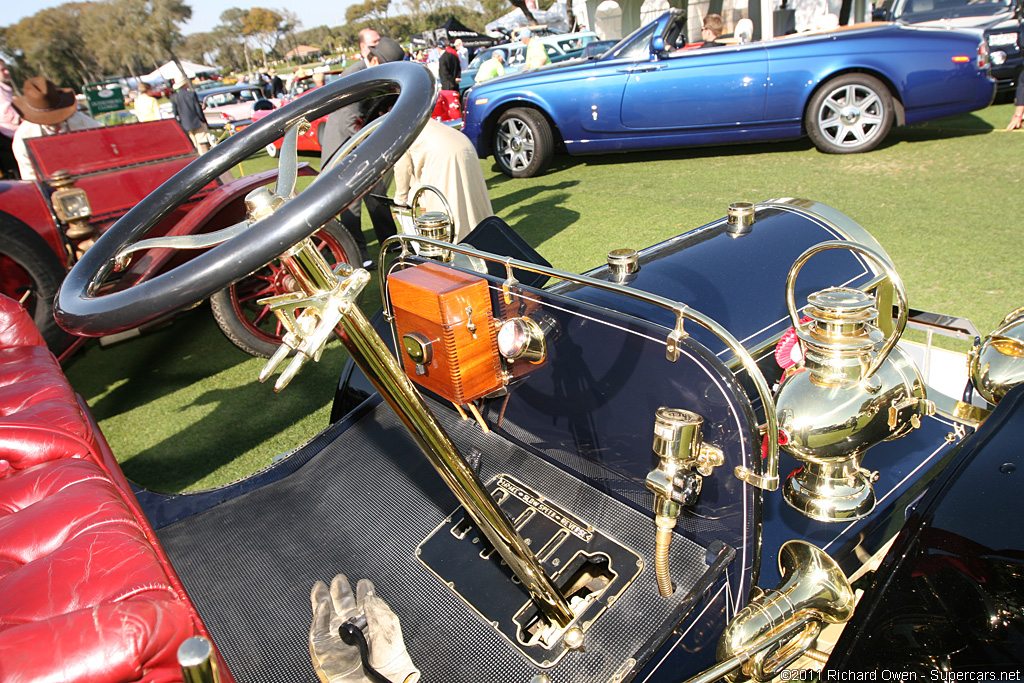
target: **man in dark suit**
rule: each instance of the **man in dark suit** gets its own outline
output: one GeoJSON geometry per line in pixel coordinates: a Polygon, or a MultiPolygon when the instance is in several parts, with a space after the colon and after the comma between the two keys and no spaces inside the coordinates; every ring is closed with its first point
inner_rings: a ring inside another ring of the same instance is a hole
{"type": "MultiPolygon", "coordinates": [[[[352,236],[359,248],[364,267],[371,269],[376,266],[367,249],[366,240],[361,227],[362,204],[364,200],[377,238],[380,243],[397,232],[389,207],[372,198],[373,194],[386,195],[391,176],[389,174],[370,190],[365,199],[354,203],[340,214],[340,221],[352,236]]],[[[367,115],[366,103],[357,103],[342,108],[328,116],[321,139],[321,167],[363,126],[367,115]]],[[[380,64],[404,59],[404,50],[391,38],[381,38],[374,29],[362,29],[359,34],[361,59],[344,70],[343,76],[380,64]]]]}
{"type": "Polygon", "coordinates": [[[458,55],[456,51],[453,47],[449,46],[446,40],[442,40],[438,42],[438,48],[442,51],[438,61],[438,72],[441,90],[458,91],[458,83],[461,78],[461,67],[458,55]]]}

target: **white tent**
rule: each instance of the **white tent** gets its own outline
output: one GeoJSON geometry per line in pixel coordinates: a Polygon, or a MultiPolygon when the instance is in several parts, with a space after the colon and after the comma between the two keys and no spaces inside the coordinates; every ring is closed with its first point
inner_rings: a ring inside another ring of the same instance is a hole
{"type": "MultiPolygon", "coordinates": [[[[180,71],[173,61],[169,61],[156,70],[148,74],[141,76],[141,80],[148,83],[158,83],[162,81],[172,82],[176,78],[180,77],[180,71]]],[[[219,71],[219,67],[200,64],[182,60],[181,65],[184,69],[188,78],[194,78],[197,74],[204,73],[215,73],[219,71]]]]}
{"type": "MultiPolygon", "coordinates": [[[[561,1],[554,4],[546,11],[532,9],[531,12],[539,24],[546,25],[554,30],[563,31],[569,30],[565,2],[561,1]]],[[[486,25],[485,30],[492,35],[500,29],[508,31],[518,27],[524,27],[530,24],[523,11],[517,8],[511,12],[486,25]]]]}

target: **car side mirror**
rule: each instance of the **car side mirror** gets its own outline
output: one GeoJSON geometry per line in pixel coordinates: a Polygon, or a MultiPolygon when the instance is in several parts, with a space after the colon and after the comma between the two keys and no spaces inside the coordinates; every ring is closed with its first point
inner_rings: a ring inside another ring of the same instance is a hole
{"type": "Polygon", "coordinates": [[[663,36],[657,36],[652,39],[651,44],[652,57],[661,54],[665,49],[665,42],[663,36]]]}
{"type": "Polygon", "coordinates": [[[881,22],[888,21],[888,12],[883,8],[876,8],[872,10],[872,21],[881,22]]]}

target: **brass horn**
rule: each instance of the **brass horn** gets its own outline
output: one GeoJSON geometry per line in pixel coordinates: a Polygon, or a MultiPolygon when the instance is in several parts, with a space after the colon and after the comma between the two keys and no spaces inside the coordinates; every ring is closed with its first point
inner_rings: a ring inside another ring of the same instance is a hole
{"type": "Polygon", "coordinates": [[[812,646],[821,630],[823,623],[843,623],[852,616],[855,603],[853,590],[841,569],[829,555],[812,544],[792,539],[781,547],[778,560],[782,581],[777,588],[761,592],[736,615],[726,628],[719,642],[717,653],[720,663],[691,679],[686,683],[710,683],[724,677],[731,682],[753,679],[759,682],[770,681],[812,646]]]}

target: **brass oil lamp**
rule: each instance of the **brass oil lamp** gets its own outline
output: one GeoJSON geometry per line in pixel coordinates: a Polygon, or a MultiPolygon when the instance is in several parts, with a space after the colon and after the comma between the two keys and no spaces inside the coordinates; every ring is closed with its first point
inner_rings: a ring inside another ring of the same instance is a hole
{"type": "MultiPolygon", "coordinates": [[[[414,212],[420,197],[423,193],[428,191],[437,196],[444,207],[444,211],[430,211],[421,213],[413,218],[416,234],[422,237],[454,244],[456,233],[454,223],[454,215],[446,198],[437,188],[429,185],[422,185],[415,192],[410,203],[414,212]]],[[[419,249],[419,255],[428,258],[444,262],[452,262],[452,255],[449,250],[427,244],[420,244],[419,249]]]]}
{"type": "Polygon", "coordinates": [[[977,346],[971,350],[968,357],[970,378],[977,392],[992,404],[997,404],[1011,388],[1024,381],[1024,308],[1019,308],[1005,317],[998,327],[977,346]]]}
{"type": "Polygon", "coordinates": [[[912,360],[896,345],[905,327],[908,315],[906,294],[901,279],[884,257],[861,245],[838,241],[821,243],[803,253],[789,271],[786,294],[789,312],[804,352],[804,359],[787,371],[776,393],[776,406],[781,446],[804,464],[786,483],[783,497],[790,506],[819,521],[848,521],[862,518],[872,512],[876,501],[872,485],[878,475],[861,467],[862,454],[873,445],[905,435],[920,425],[920,416],[934,412],[933,406],[926,398],[924,382],[912,360]],[[794,302],[794,284],[800,268],[814,254],[837,247],[852,250],[879,264],[887,276],[898,299],[899,313],[895,327],[888,337],[878,327],[878,314],[874,297],[862,291],[844,287],[829,288],[810,295],[804,314],[811,319],[801,325],[794,302]]]}

